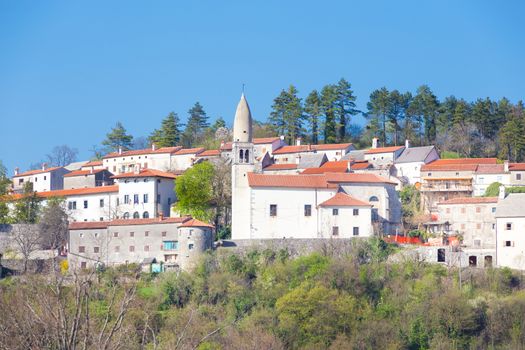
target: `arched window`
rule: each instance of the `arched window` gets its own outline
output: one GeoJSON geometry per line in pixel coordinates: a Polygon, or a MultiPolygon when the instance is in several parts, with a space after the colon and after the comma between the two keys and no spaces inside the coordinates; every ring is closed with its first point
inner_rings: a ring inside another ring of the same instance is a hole
{"type": "Polygon", "coordinates": [[[377,196],[372,196],[369,198],[369,202],[377,202],[379,201],[377,196]]]}
{"type": "Polygon", "coordinates": [[[125,212],[123,215],[123,219],[129,219],[130,214],[128,213],[130,212],[125,212]]]}
{"type": "Polygon", "coordinates": [[[140,218],[140,214],[138,212],[134,212],[133,214],[133,218],[136,219],[140,218]]]}
{"type": "Polygon", "coordinates": [[[245,153],[245,163],[249,163],[249,150],[246,150],[245,153]]]}
{"type": "Polygon", "coordinates": [[[149,218],[149,212],[145,211],[143,214],[143,218],[149,218]]]}
{"type": "Polygon", "coordinates": [[[240,152],[239,155],[239,160],[242,164],[244,157],[244,150],[241,149],[239,152],[240,152]]]}

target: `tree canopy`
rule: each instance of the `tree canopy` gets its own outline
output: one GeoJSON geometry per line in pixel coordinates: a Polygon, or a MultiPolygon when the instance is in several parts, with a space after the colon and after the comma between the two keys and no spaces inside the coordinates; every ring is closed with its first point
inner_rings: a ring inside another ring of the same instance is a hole
{"type": "Polygon", "coordinates": [[[133,136],[128,134],[125,128],[121,122],[117,122],[110,132],[106,135],[106,139],[101,144],[105,146],[111,151],[118,151],[119,148],[122,148],[123,150],[127,150],[131,148],[133,144],[133,136]]]}

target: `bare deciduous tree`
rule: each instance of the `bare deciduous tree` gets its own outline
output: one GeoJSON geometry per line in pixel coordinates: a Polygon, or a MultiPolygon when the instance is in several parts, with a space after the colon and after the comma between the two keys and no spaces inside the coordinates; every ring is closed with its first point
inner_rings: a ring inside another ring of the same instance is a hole
{"type": "Polygon", "coordinates": [[[51,152],[51,153],[46,156],[50,166],[65,166],[77,160],[78,152],[77,148],[72,148],[66,145],[62,145],[58,146],[55,146],[51,152]]]}
{"type": "Polygon", "coordinates": [[[27,265],[30,258],[33,253],[41,247],[40,243],[41,243],[39,231],[36,225],[24,224],[17,224],[12,226],[11,232],[11,236],[13,243],[15,247],[22,256],[23,261],[24,265],[23,272],[25,273],[27,270],[27,265]]]}

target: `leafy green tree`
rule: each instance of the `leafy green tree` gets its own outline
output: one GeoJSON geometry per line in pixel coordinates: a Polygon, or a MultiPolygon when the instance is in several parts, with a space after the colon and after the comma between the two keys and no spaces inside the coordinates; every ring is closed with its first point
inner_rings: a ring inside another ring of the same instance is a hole
{"type": "Polygon", "coordinates": [[[14,223],[27,224],[33,224],[37,223],[39,218],[41,207],[41,199],[33,189],[33,184],[30,182],[26,182],[24,186],[24,190],[21,198],[16,200],[14,207],[13,214],[13,219],[14,223]]]}
{"type": "Polygon", "coordinates": [[[181,125],[179,116],[174,112],[170,112],[162,121],[160,129],[155,129],[149,138],[150,143],[155,143],[156,146],[161,147],[173,147],[179,145],[181,138],[181,133],[180,129],[181,125]]]}
{"type": "Polygon", "coordinates": [[[319,131],[320,119],[322,115],[321,104],[320,96],[318,90],[314,90],[306,97],[304,109],[306,116],[310,133],[310,139],[311,143],[316,144],[319,142],[319,131]]]}
{"type": "Polygon", "coordinates": [[[336,85],[337,97],[337,107],[336,111],[337,119],[337,142],[345,142],[347,139],[347,131],[351,121],[351,116],[358,114],[359,112],[356,108],[356,103],[355,105],[356,97],[351,88],[351,84],[342,77],[336,85]]]}
{"type": "Polygon", "coordinates": [[[212,205],[213,195],[213,189],[214,167],[210,162],[203,162],[193,166],[176,179],[175,185],[178,201],[175,208],[183,215],[190,215],[198,219],[210,222],[213,217],[213,209],[212,205]]]}
{"type": "Polygon", "coordinates": [[[194,106],[188,111],[189,116],[187,124],[184,132],[182,136],[182,142],[185,147],[191,147],[191,146],[199,143],[205,130],[209,125],[208,121],[208,117],[202,105],[197,101],[194,106]]]}
{"type": "Polygon", "coordinates": [[[338,99],[338,95],[337,86],[333,85],[325,85],[321,91],[321,109],[323,113],[324,117],[324,143],[326,144],[337,143],[337,111],[338,107],[337,103],[338,99]]]}
{"type": "Polygon", "coordinates": [[[106,139],[101,144],[105,146],[111,151],[118,151],[119,148],[122,148],[123,150],[127,150],[131,148],[133,144],[133,135],[128,135],[126,130],[121,122],[117,122],[114,128],[106,135],[106,139]]]}
{"type": "Polygon", "coordinates": [[[506,117],[508,119],[501,129],[499,133],[500,147],[501,145],[499,156],[502,158],[508,159],[511,161],[523,161],[525,154],[525,113],[522,105],[519,104],[511,110],[506,117]]]}
{"type": "Polygon", "coordinates": [[[479,99],[473,103],[472,108],[472,120],[475,124],[480,132],[482,136],[489,138],[494,137],[498,132],[500,126],[504,120],[496,111],[497,104],[493,102],[488,98],[484,99],[479,99]]]}
{"type": "Polygon", "coordinates": [[[502,184],[498,182],[493,182],[487,187],[483,196],[486,197],[496,197],[499,195],[499,191],[500,187],[502,184]]]}
{"type": "Polygon", "coordinates": [[[286,139],[290,144],[294,143],[296,139],[302,135],[303,131],[303,120],[304,118],[301,100],[297,95],[298,91],[292,84],[287,90],[282,90],[279,95],[274,100],[271,113],[270,112],[269,122],[280,135],[284,135],[286,139]]]}

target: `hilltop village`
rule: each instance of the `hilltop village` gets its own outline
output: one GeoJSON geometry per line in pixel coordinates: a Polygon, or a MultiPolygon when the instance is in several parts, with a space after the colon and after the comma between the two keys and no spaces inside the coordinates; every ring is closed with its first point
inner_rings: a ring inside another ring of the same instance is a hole
{"type": "MultiPolygon", "coordinates": [[[[158,147],[136,150],[120,150],[105,155],[99,160],[78,162],[62,167],[48,167],[24,172],[16,169],[12,178],[11,192],[6,196],[10,210],[15,210],[16,202],[28,196],[37,196],[45,204],[59,197],[69,217],[67,238],[58,253],[67,258],[70,268],[83,269],[101,265],[139,264],[152,271],[191,268],[206,250],[219,249],[224,242],[216,242],[216,222],[200,220],[176,211],[178,198],[175,187],[179,177],[198,164],[223,162],[231,171],[231,209],[225,221],[231,223],[231,238],[225,239],[232,245],[246,245],[256,241],[281,242],[355,239],[378,236],[390,242],[413,245],[422,260],[460,266],[525,268],[525,238],[519,234],[525,227],[525,193],[519,193],[525,184],[525,163],[500,162],[495,158],[469,158],[441,159],[438,150],[433,145],[413,147],[408,139],[403,145],[383,147],[375,137],[368,149],[356,149],[352,143],[328,144],[305,144],[299,137],[290,146],[281,136],[253,138],[253,119],[244,93],[237,106],[231,142],[223,142],[219,149],[158,147]],[[417,193],[417,205],[424,214],[417,220],[417,229],[406,229],[403,196],[408,188],[417,193]],[[31,193],[26,192],[30,183],[31,193]]],[[[8,225],[3,227],[4,254],[15,246],[9,240],[14,227],[8,225]]]]}

